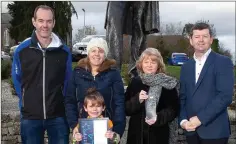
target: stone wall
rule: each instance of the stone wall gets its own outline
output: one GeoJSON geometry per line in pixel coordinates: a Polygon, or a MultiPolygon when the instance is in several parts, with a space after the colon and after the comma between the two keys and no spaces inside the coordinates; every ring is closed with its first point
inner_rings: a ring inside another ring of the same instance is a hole
{"type": "Polygon", "coordinates": [[[1,118],[1,144],[17,144],[21,142],[20,131],[20,117],[19,113],[2,113],[1,118]]]}
{"type": "MultiPolygon", "coordinates": [[[[20,133],[20,124],[19,117],[20,117],[19,113],[9,114],[5,114],[2,114],[2,119],[1,132],[2,136],[1,141],[2,144],[20,144],[21,142],[20,133]]],[[[231,129],[232,133],[230,138],[229,140],[229,144],[235,144],[236,142],[236,121],[231,119],[231,129]]],[[[179,143],[177,144],[187,144],[185,141],[185,137],[183,134],[183,130],[181,129],[178,130],[179,136],[179,143]]],[[[126,139],[128,127],[128,123],[129,119],[127,116],[127,124],[126,129],[121,141],[121,144],[125,144],[126,143],[126,139]]],[[[47,136],[45,133],[45,143],[47,143],[47,136]]],[[[234,112],[234,118],[235,116],[235,110],[234,112]]]]}
{"type": "MultiPolygon", "coordinates": [[[[9,85],[6,83],[2,82],[2,105],[1,124],[1,143],[4,144],[19,144],[21,143],[20,130],[20,115],[19,113],[17,101],[18,101],[17,97],[11,95],[10,88],[9,90],[9,85]]],[[[231,129],[232,133],[228,144],[235,144],[236,142],[236,115],[234,107],[230,108],[228,108],[229,115],[231,123],[231,129]]],[[[178,130],[179,136],[178,138],[179,140],[178,144],[186,144],[185,137],[183,134],[183,131],[184,130],[180,129],[178,130]]],[[[121,144],[126,144],[126,138],[127,134],[129,117],[127,117],[127,123],[125,131],[121,141],[121,144]]],[[[45,133],[45,143],[47,143],[47,136],[45,133]]],[[[235,100],[233,103],[235,104],[235,100]]]]}

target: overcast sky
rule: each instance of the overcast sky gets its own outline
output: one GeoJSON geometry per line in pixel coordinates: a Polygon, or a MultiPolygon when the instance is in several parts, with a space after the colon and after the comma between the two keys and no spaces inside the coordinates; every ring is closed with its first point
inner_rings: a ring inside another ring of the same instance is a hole
{"type": "MultiPolygon", "coordinates": [[[[181,21],[182,24],[189,23],[193,23],[197,21],[202,19],[207,20],[212,24],[213,24],[216,29],[217,36],[220,41],[224,44],[225,48],[230,50],[234,55],[235,53],[235,2],[159,2],[160,14],[160,19],[162,23],[177,23],[181,21]]],[[[84,13],[82,10],[83,7],[85,10],[85,24],[94,26],[98,32],[98,34],[105,34],[104,24],[105,20],[105,14],[106,10],[107,2],[84,2],[74,1],[73,4],[78,14],[78,20],[75,15],[72,18],[73,35],[75,34],[78,28],[82,28],[84,24],[84,13]]],[[[2,12],[6,12],[6,2],[2,2],[2,12]]]]}

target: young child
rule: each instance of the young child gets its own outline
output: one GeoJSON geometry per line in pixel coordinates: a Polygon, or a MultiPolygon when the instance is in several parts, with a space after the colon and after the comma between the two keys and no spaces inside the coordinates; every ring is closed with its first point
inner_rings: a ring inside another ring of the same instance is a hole
{"type": "MultiPolygon", "coordinates": [[[[105,110],[105,104],[103,96],[95,89],[97,88],[89,88],[87,91],[87,93],[84,100],[84,108],[88,115],[88,118],[103,118],[102,112],[105,110]]],[[[109,120],[108,123],[109,130],[106,132],[105,137],[109,139],[109,143],[113,143],[118,144],[120,140],[120,138],[119,134],[116,133],[111,130],[113,126],[113,124],[111,120],[109,120]]],[[[80,132],[79,134],[79,125],[78,125],[74,128],[73,133],[73,144],[77,142],[82,140],[82,136],[80,132]]]]}

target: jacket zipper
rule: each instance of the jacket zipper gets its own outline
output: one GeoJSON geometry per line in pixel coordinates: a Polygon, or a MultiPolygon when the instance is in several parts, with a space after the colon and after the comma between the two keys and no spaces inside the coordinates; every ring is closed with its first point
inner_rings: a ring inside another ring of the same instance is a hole
{"type": "Polygon", "coordinates": [[[46,112],[45,97],[45,66],[46,60],[45,59],[46,55],[46,51],[44,50],[40,47],[39,49],[35,47],[28,47],[31,48],[41,50],[43,55],[43,107],[44,119],[46,119],[46,112]]]}
{"type": "Polygon", "coordinates": [[[24,95],[25,91],[23,87],[22,94],[22,107],[24,107],[24,95]]]}
{"type": "MultiPolygon", "coordinates": [[[[112,101],[112,97],[111,96],[110,105],[111,113],[113,113],[112,106],[111,108],[112,103],[111,105],[112,101]]],[[[106,110],[109,116],[107,117],[111,116],[109,117],[112,118],[112,116],[106,108],[105,113],[106,115],[106,110]]],[[[93,76],[95,82],[95,80],[96,76],[93,76]]],[[[111,87],[111,92],[113,92],[112,89],[111,87]]],[[[77,96],[77,93],[76,94],[77,96]]]]}
{"type": "Polygon", "coordinates": [[[44,119],[46,119],[46,111],[45,98],[45,50],[42,50],[43,54],[43,107],[44,119]]]}

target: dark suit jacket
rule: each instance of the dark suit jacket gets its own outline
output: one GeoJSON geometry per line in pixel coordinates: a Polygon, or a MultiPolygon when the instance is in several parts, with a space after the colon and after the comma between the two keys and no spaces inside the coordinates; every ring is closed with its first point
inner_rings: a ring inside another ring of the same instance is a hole
{"type": "MultiPolygon", "coordinates": [[[[180,83],[181,84],[180,91],[180,98],[181,108],[180,112],[179,121],[180,122],[184,119],[188,120],[193,116],[197,116],[201,122],[201,126],[196,129],[196,131],[201,138],[206,139],[212,139],[227,138],[231,133],[229,120],[227,111],[227,107],[231,104],[232,100],[233,92],[234,81],[233,66],[232,61],[227,57],[223,56],[211,51],[204,65],[198,80],[195,85],[195,60],[192,59],[182,66],[181,70],[180,83]]],[[[186,132],[186,135],[192,134],[195,132],[186,132]]]]}

